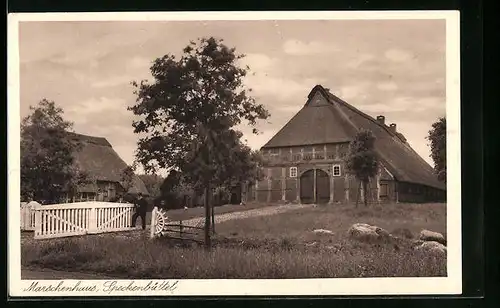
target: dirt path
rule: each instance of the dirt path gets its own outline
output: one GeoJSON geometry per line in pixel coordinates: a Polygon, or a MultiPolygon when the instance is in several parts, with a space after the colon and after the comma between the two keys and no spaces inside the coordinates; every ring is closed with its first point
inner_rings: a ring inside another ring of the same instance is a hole
{"type": "MultiPolygon", "coordinates": [[[[239,219],[243,219],[253,217],[266,216],[278,214],[293,210],[312,207],[315,205],[311,204],[286,204],[288,205],[271,206],[263,208],[254,209],[246,211],[241,211],[215,215],[215,222],[219,223],[230,220],[239,219]]],[[[196,226],[203,225],[205,219],[204,217],[200,217],[183,221],[183,224],[191,226],[196,226]]]]}

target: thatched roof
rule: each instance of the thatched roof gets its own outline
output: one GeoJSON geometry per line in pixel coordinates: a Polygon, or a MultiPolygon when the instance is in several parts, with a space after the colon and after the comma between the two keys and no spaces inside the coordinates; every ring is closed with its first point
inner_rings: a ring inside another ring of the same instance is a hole
{"type": "MultiPolygon", "coordinates": [[[[84,135],[73,133],[69,133],[70,138],[74,141],[82,145],[79,151],[75,153],[74,152],[76,163],[83,171],[88,173],[90,177],[99,181],[120,182],[123,171],[128,165],[123,161],[105,138],[84,135]]],[[[133,184],[128,193],[136,193],[140,192],[145,195],[149,194],[143,182],[138,176],[133,176],[133,184]]],[[[92,183],[79,188],[80,191],[96,191],[97,189],[92,183]]]]}
{"type": "Polygon", "coordinates": [[[416,183],[441,189],[446,189],[446,185],[438,180],[432,167],[412,149],[402,134],[352,106],[331,93],[320,85],[316,85],[309,95],[309,99],[301,110],[273,137],[262,148],[270,148],[349,142],[359,129],[370,129],[377,139],[375,147],[384,165],[398,181],[416,183]],[[311,100],[319,91],[325,99],[323,103],[311,104],[311,100]]]}

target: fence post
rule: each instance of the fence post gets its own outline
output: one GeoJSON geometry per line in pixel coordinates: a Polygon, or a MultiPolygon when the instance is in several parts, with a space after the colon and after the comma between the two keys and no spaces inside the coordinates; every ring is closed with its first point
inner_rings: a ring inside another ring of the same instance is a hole
{"type": "Polygon", "coordinates": [[[33,207],[33,209],[35,212],[35,233],[34,237],[36,238],[41,235],[42,235],[42,210],[37,207],[33,207]]]}
{"type": "Polygon", "coordinates": [[[27,229],[26,224],[27,226],[26,219],[27,206],[25,205],[21,205],[21,230],[25,230],[27,229]]]}
{"type": "Polygon", "coordinates": [[[155,206],[152,211],[151,217],[150,228],[150,238],[154,238],[155,231],[156,227],[156,219],[157,207],[155,206]]]}
{"type": "Polygon", "coordinates": [[[97,214],[96,207],[94,206],[92,206],[90,210],[89,220],[88,233],[93,233],[97,232],[97,214]]]}

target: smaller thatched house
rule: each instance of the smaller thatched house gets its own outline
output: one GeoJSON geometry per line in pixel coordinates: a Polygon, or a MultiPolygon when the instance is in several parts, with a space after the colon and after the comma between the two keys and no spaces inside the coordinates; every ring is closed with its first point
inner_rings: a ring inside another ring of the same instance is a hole
{"type": "Polygon", "coordinates": [[[80,148],[75,154],[75,162],[78,167],[89,176],[90,180],[89,184],[78,187],[76,194],[72,196],[68,193],[66,197],[66,202],[89,201],[115,201],[122,196],[129,194],[134,195],[138,193],[148,196],[149,194],[144,183],[139,177],[134,175],[132,179],[132,183],[126,192],[122,182],[122,175],[127,165],[114,150],[111,145],[105,138],[89,136],[73,133],[69,133],[72,140],[81,144],[80,148]]]}

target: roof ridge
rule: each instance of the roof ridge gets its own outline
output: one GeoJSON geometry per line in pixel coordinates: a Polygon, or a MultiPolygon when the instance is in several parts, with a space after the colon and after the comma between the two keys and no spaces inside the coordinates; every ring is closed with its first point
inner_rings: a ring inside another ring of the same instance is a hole
{"type": "Polygon", "coordinates": [[[400,142],[404,144],[407,143],[400,138],[397,133],[393,133],[388,126],[384,124],[380,124],[377,120],[368,114],[360,110],[352,105],[341,99],[337,96],[328,91],[324,90],[332,97],[335,102],[343,104],[344,106],[348,108],[369,120],[381,127],[385,130],[392,136],[393,136],[397,137],[400,142]]]}
{"type": "Polygon", "coordinates": [[[70,137],[79,140],[77,141],[82,141],[90,143],[101,146],[112,147],[111,143],[104,137],[102,137],[87,135],[79,133],[73,132],[67,131],[69,132],[66,132],[70,137]]]}

